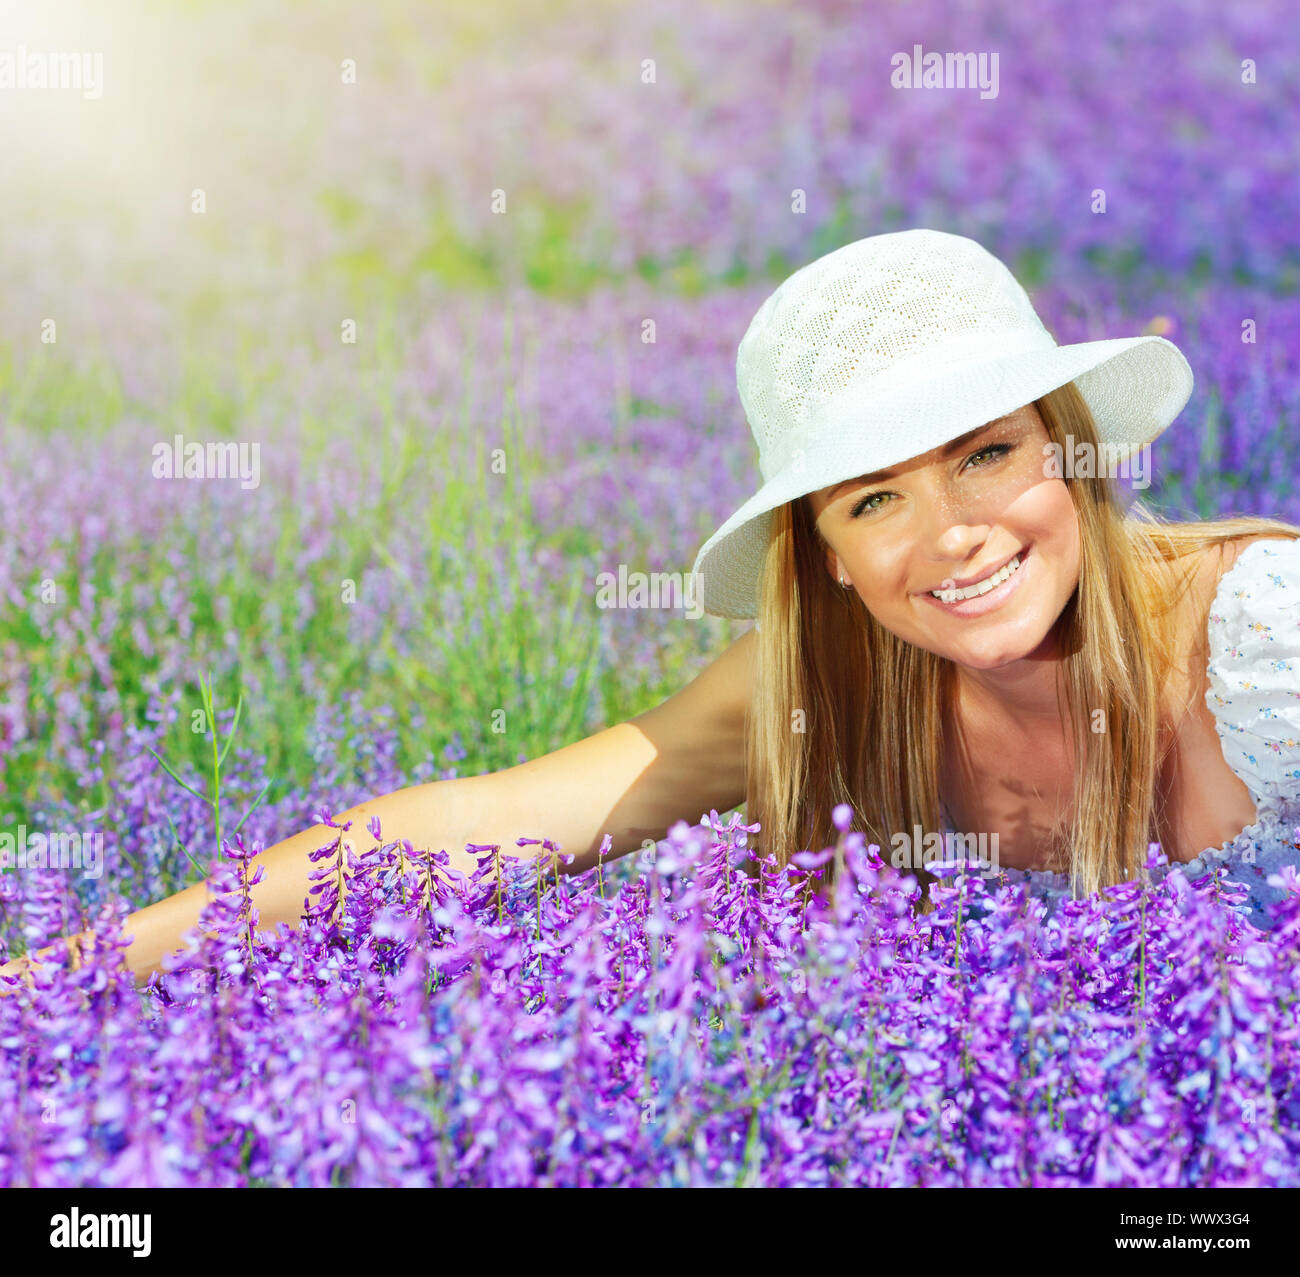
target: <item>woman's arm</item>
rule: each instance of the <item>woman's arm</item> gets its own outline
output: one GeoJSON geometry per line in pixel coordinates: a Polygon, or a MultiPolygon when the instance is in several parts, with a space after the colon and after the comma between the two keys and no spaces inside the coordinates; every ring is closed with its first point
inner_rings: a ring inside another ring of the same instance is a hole
{"type": "MultiPolygon", "coordinates": [[[[469,875],[477,868],[474,856],[464,850],[466,843],[493,844],[520,858],[540,853],[540,848],[517,848],[517,837],[547,838],[577,858],[561,872],[574,876],[595,867],[604,834],[611,835],[613,857],[639,848],[646,839],[659,839],[681,817],[693,823],[707,810],[727,811],[745,801],[744,720],[752,678],[753,632],[736,641],[685,688],[650,711],[538,758],[499,772],[416,785],[363,802],[333,819],[353,823],[343,842],[358,852],[372,845],[366,822],[377,815],[385,843],[407,838],[416,849],[447,850],[453,867],[469,875]]],[[[328,826],[315,825],[264,850],[249,863],[264,865],[264,879],[251,888],[252,903],[259,913],[258,930],[272,931],[280,921],[296,927],[312,883],[310,853],[341,836],[328,826]]],[[[130,914],[123,924],[124,935],[133,937],[124,958],[141,986],[167,955],[180,949],[210,896],[204,881],[130,914]]],[[[38,962],[61,946],[89,942],[86,932],[36,951],[38,962]]],[[[21,974],[30,964],[25,957],[0,966],[2,975],[21,974]]]]}

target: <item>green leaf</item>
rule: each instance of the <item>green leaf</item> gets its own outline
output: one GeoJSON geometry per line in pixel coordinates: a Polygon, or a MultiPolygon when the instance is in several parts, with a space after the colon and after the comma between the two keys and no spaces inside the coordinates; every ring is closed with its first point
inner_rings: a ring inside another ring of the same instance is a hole
{"type": "Polygon", "coordinates": [[[165,813],[174,840],[202,876],[206,877],[206,873],[190,853],[185,845],[180,839],[169,813],[165,813]]]}
{"type": "Polygon", "coordinates": [[[147,751],[152,754],[168,774],[179,784],[191,794],[212,806],[213,800],[195,790],[178,776],[176,772],[150,747],[146,746],[147,751]]]}
{"type": "MultiPolygon", "coordinates": [[[[217,763],[217,768],[221,766],[233,740],[239,724],[242,710],[242,691],[238,699],[234,720],[228,738],[220,753],[217,763]]],[[[214,720],[214,733],[216,729],[214,720]]]]}
{"type": "Polygon", "coordinates": [[[266,783],[257,797],[236,826],[232,832],[231,837],[237,834],[245,821],[253,812],[259,804],[269,789],[275,778],[271,778],[266,783]]]}

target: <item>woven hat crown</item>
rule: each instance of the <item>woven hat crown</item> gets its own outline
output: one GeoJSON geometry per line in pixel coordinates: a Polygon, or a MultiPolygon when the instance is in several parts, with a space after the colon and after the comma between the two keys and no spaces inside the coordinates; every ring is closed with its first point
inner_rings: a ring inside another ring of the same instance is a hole
{"type": "Polygon", "coordinates": [[[790,441],[803,437],[838,396],[874,387],[885,391],[967,361],[1054,347],[1055,343],[1035,312],[1028,295],[999,259],[966,237],[926,228],[871,236],[837,249],[793,273],[760,306],[740,343],[737,358],[737,390],[759,450],[759,468],[767,479],[787,461],[790,441]]]}

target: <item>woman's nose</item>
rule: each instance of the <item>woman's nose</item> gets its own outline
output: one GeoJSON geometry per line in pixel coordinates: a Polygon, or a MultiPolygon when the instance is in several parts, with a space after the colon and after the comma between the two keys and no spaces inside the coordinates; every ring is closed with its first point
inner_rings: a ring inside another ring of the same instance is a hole
{"type": "Polygon", "coordinates": [[[926,537],[932,554],[938,559],[956,562],[967,560],[989,536],[991,527],[986,513],[977,507],[961,501],[944,489],[935,494],[927,520],[926,537]]]}

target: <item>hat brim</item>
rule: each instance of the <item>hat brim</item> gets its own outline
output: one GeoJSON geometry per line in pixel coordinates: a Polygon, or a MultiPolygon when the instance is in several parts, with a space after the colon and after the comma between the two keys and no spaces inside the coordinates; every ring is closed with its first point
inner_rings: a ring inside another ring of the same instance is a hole
{"type": "Polygon", "coordinates": [[[1171,424],[1191,396],[1193,373],[1181,351],[1165,338],[1149,335],[1070,344],[934,372],[923,384],[885,395],[846,391],[823,409],[822,424],[831,428],[772,475],[702,546],[693,565],[703,611],[722,617],[747,620],[757,616],[761,572],[769,540],[772,512],[786,502],[849,478],[897,465],[1010,413],[1073,380],[1095,419],[1101,442],[1116,449],[1120,457],[1150,442],[1171,424]]]}

